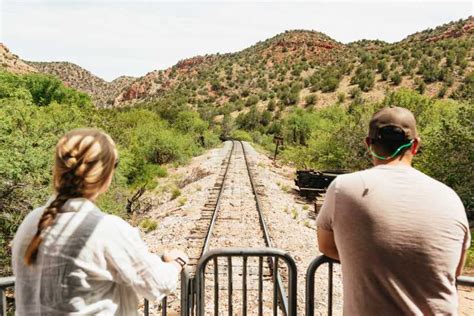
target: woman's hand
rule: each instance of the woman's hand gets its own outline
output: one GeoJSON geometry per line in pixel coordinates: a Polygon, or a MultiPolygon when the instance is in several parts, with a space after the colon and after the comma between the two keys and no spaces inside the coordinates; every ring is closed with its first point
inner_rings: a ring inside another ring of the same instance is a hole
{"type": "Polygon", "coordinates": [[[189,260],[188,256],[182,251],[175,249],[173,249],[169,251],[165,251],[162,256],[162,260],[165,262],[170,263],[177,267],[180,272],[184,266],[183,263],[184,261],[184,264],[188,264],[189,260]]]}

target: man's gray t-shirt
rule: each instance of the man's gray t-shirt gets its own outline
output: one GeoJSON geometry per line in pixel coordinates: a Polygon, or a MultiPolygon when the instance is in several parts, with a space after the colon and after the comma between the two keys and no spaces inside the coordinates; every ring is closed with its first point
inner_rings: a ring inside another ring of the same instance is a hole
{"type": "Polygon", "coordinates": [[[468,249],[470,242],[470,236],[468,223],[463,205],[456,193],[447,186],[408,166],[381,165],[367,170],[339,176],[332,183],[328,189],[325,200],[317,219],[317,225],[323,229],[333,231],[342,265],[344,296],[344,315],[393,315],[410,314],[421,315],[446,314],[457,315],[458,301],[455,285],[455,273],[460,260],[462,248],[468,249]]]}

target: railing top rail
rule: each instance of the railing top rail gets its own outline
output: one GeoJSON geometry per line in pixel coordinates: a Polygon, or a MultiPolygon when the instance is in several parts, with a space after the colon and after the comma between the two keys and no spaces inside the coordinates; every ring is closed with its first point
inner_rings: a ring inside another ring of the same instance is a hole
{"type": "Polygon", "coordinates": [[[461,275],[457,279],[457,284],[460,285],[465,286],[474,287],[474,277],[461,275]]]}
{"type": "MultiPolygon", "coordinates": [[[[339,261],[335,260],[324,255],[321,255],[312,260],[308,268],[308,272],[316,270],[319,266],[325,263],[340,263],[339,261]]],[[[465,286],[474,287],[474,277],[470,276],[460,275],[462,276],[457,277],[457,284],[460,285],[465,286]]]]}
{"type": "Polygon", "coordinates": [[[199,268],[204,266],[211,260],[218,257],[249,257],[272,256],[277,257],[282,259],[288,264],[296,269],[296,264],[294,260],[290,254],[280,249],[274,248],[223,248],[211,250],[203,254],[199,261],[197,271],[199,268]]]}
{"type": "Polygon", "coordinates": [[[13,287],[15,282],[15,278],[14,276],[10,276],[8,277],[4,277],[0,278],[0,288],[2,288],[13,287]]]}

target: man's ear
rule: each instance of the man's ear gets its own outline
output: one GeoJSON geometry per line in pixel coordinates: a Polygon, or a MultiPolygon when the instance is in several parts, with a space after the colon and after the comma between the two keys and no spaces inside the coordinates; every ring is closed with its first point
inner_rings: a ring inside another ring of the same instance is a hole
{"type": "Polygon", "coordinates": [[[418,151],[421,144],[421,141],[420,137],[416,137],[415,139],[414,137],[412,148],[411,146],[411,151],[412,155],[416,155],[418,151]]]}
{"type": "Polygon", "coordinates": [[[364,142],[368,149],[370,147],[371,143],[370,137],[366,137],[364,142]]]}

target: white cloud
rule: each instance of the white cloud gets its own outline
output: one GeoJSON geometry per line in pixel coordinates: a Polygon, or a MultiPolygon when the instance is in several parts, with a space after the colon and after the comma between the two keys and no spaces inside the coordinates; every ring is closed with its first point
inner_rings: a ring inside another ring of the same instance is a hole
{"type": "Polygon", "coordinates": [[[313,29],[323,32],[341,42],[347,42],[364,38],[397,41],[414,32],[472,15],[472,2],[429,2],[424,1],[410,2],[316,2],[312,1],[300,2],[251,2],[247,1],[235,2],[224,1],[198,2],[174,2],[129,0],[125,1],[104,0],[96,1],[30,1],[2,1],[1,14],[0,38],[11,50],[27,60],[67,60],[78,64],[98,75],[110,80],[122,74],[139,76],[153,70],[169,67],[181,59],[200,54],[237,51],[289,29],[313,29]]]}

